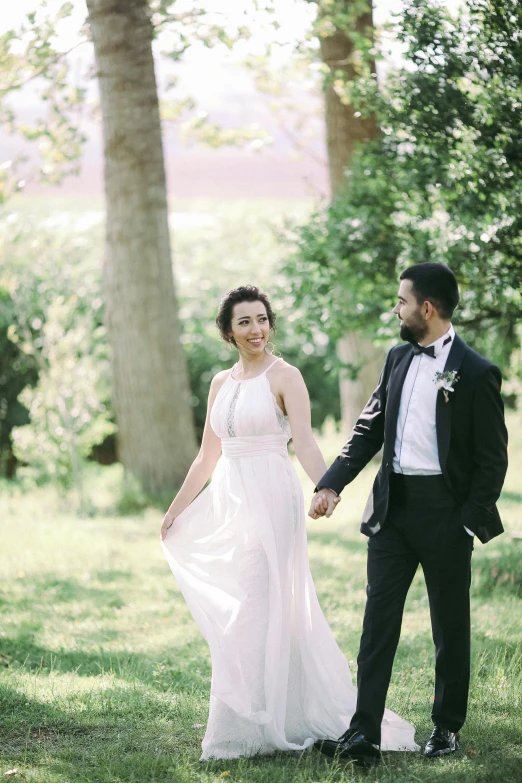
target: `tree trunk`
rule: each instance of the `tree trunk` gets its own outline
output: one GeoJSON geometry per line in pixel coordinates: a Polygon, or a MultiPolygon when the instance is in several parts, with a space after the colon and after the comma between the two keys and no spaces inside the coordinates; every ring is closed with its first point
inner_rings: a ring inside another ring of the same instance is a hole
{"type": "MultiPolygon", "coordinates": [[[[345,170],[350,164],[356,144],[365,142],[375,137],[378,128],[374,117],[367,118],[357,117],[353,105],[342,103],[333,85],[329,84],[325,91],[325,116],[330,185],[332,198],[337,197],[345,182],[345,170]]],[[[321,59],[329,68],[331,72],[343,71],[347,80],[353,80],[357,75],[350,61],[354,48],[352,43],[343,31],[336,30],[332,35],[320,38],[321,59]]],[[[362,33],[373,29],[372,8],[358,19],[355,26],[362,33]]],[[[353,4],[352,0],[347,0],[343,4],[349,10],[353,4]]],[[[372,62],[372,71],[375,72],[375,66],[372,62]]]]}
{"type": "Polygon", "coordinates": [[[340,371],[340,395],[342,422],[345,433],[349,433],[355,424],[360,413],[376,386],[383,366],[386,354],[384,350],[374,346],[370,341],[362,339],[357,332],[347,333],[337,344],[337,353],[342,363],[360,366],[356,379],[349,378],[347,372],[340,371]]]}
{"type": "MultiPolygon", "coordinates": [[[[378,130],[375,118],[357,118],[353,105],[343,104],[333,86],[329,84],[325,91],[325,109],[327,146],[331,195],[332,199],[339,195],[345,183],[345,170],[350,164],[357,143],[363,143],[374,138],[378,130]]],[[[352,332],[338,342],[338,354],[341,362],[362,366],[356,380],[349,379],[345,373],[341,373],[340,388],[341,412],[344,429],[348,431],[352,428],[360,412],[376,385],[384,357],[384,352],[369,341],[361,338],[357,332],[352,332]]],[[[321,57],[332,73],[336,71],[343,71],[348,81],[356,77],[355,69],[350,60],[354,49],[353,44],[342,30],[336,29],[332,35],[319,38],[321,57]]],[[[358,18],[354,24],[357,31],[366,34],[373,29],[373,18],[370,0],[368,11],[358,18]]],[[[347,0],[338,3],[338,8],[342,7],[349,13],[354,4],[354,0],[347,0]]],[[[332,9],[326,6],[325,13],[332,9]]],[[[371,69],[375,74],[375,63],[371,69]]]]}
{"type": "Polygon", "coordinates": [[[165,172],[157,92],[152,51],[152,28],[147,0],[86,0],[94,45],[100,93],[104,142],[106,214],[106,251],[104,278],[108,333],[112,356],[115,410],[118,428],[118,452],[125,469],[138,478],[150,494],[170,490],[180,484],[195,454],[196,446],[186,364],[180,340],[180,332],[171,259],[165,172]]]}

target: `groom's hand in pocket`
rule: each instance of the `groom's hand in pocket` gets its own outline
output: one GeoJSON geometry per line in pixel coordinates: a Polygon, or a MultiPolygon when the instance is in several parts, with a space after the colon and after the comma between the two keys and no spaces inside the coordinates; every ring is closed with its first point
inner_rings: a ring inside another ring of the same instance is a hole
{"type": "Polygon", "coordinates": [[[333,490],[326,488],[322,488],[313,496],[309,514],[310,518],[317,519],[323,516],[330,517],[338,503],[342,500],[333,490]]]}

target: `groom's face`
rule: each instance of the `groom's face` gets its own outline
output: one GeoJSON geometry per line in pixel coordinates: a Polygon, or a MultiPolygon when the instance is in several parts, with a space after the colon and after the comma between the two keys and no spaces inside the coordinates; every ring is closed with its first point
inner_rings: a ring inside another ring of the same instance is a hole
{"type": "Polygon", "coordinates": [[[401,280],[398,293],[398,302],[392,311],[398,316],[400,323],[400,333],[401,339],[410,342],[420,342],[426,335],[428,331],[428,326],[423,316],[422,306],[418,302],[413,290],[413,285],[411,280],[401,280]]]}

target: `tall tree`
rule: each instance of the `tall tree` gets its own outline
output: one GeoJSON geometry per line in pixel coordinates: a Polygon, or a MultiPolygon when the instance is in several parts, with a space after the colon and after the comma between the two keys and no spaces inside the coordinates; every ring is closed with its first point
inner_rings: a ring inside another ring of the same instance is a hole
{"type": "Polygon", "coordinates": [[[507,378],[502,393],[511,404],[521,392],[520,325],[522,317],[522,41],[519,34],[522,24],[522,10],[517,0],[470,0],[455,12],[429,0],[408,0],[397,26],[398,38],[405,46],[406,67],[388,76],[385,87],[364,99],[376,112],[384,132],[357,151],[352,162],[348,189],[326,209],[318,211],[297,234],[297,252],[285,268],[297,306],[306,316],[298,325],[311,338],[318,322],[334,341],[348,325],[354,329],[358,320],[366,332],[398,339],[392,316],[383,319],[383,302],[390,311],[395,295],[395,276],[411,263],[444,262],[455,270],[461,289],[461,303],[454,316],[456,326],[475,349],[495,360],[507,378]]]}
{"type": "Polygon", "coordinates": [[[101,103],[104,143],[106,211],[106,253],[104,274],[108,332],[112,350],[114,397],[120,455],[125,468],[138,477],[148,492],[156,492],[170,488],[182,480],[196,449],[185,360],[180,342],[180,330],[171,260],[165,173],[160,118],[152,49],[153,32],[147,0],[87,0],[88,18],[94,44],[101,103]]]}
{"type": "MultiPolygon", "coordinates": [[[[57,46],[59,27],[77,10],[71,1],[50,3],[34,0],[34,8],[19,26],[0,35],[0,125],[32,142],[40,141],[38,156],[42,163],[38,170],[22,156],[0,163],[0,206],[15,192],[23,189],[27,177],[53,183],[78,170],[84,141],[81,118],[87,92],[77,74],[72,78],[68,53],[92,38],[97,62],[105,146],[105,175],[107,210],[107,250],[105,262],[105,293],[109,338],[113,357],[114,399],[121,458],[126,468],[137,476],[150,492],[172,487],[180,481],[196,448],[184,355],[179,344],[180,333],[170,259],[165,180],[157,95],[151,49],[152,37],[168,32],[164,53],[176,63],[194,43],[210,48],[221,44],[229,48],[251,34],[240,22],[234,26],[225,15],[207,9],[205,0],[194,0],[180,9],[174,0],[111,2],[107,0],[88,0],[89,18],[71,49],[63,51],[57,46]],[[35,80],[47,111],[33,123],[18,122],[8,98],[35,80]]],[[[257,149],[270,139],[261,128],[222,128],[199,109],[190,95],[162,101],[163,118],[185,127],[183,135],[210,146],[256,144],[257,149]]]]}
{"type": "Polygon", "coordinates": [[[321,58],[328,69],[324,92],[327,152],[331,195],[334,199],[346,185],[345,170],[349,167],[357,144],[366,142],[376,136],[378,129],[374,114],[364,118],[350,101],[347,85],[351,85],[359,77],[364,75],[363,69],[375,76],[376,71],[374,58],[368,50],[373,44],[373,16],[371,6],[357,0],[323,0],[319,8],[318,32],[321,58]],[[366,52],[360,50],[365,44],[366,52]]]}
{"type": "MultiPolygon", "coordinates": [[[[351,87],[358,78],[376,78],[374,51],[374,33],[372,7],[364,0],[320,0],[317,30],[319,38],[321,58],[328,71],[324,90],[325,106],[326,135],[331,196],[334,201],[346,187],[345,171],[350,166],[356,146],[374,139],[379,129],[374,115],[363,116],[353,104],[350,97],[351,87]]],[[[345,368],[340,377],[340,389],[342,420],[346,429],[351,428],[375,386],[383,359],[383,352],[356,331],[349,331],[338,342],[338,355],[345,368]]]]}

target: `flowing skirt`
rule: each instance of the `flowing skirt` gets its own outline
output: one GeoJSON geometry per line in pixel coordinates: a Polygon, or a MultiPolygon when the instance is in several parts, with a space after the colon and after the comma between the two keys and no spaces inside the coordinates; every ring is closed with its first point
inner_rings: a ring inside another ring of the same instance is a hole
{"type": "MultiPolygon", "coordinates": [[[[290,459],[283,452],[220,458],[211,483],[175,521],[161,546],[194,618],[211,650],[212,676],[209,716],[202,748],[202,759],[240,757],[306,749],[318,738],[337,738],[347,729],[356,705],[356,691],[347,661],[339,649],[319,605],[309,568],[302,489],[290,459]]],[[[416,750],[413,726],[387,710],[383,721],[382,750],[416,750]]]]}

